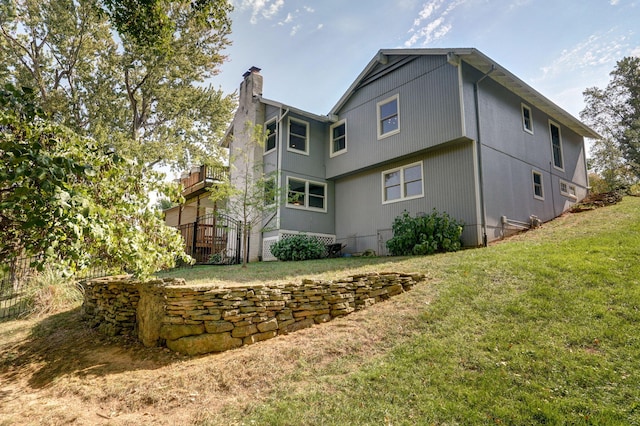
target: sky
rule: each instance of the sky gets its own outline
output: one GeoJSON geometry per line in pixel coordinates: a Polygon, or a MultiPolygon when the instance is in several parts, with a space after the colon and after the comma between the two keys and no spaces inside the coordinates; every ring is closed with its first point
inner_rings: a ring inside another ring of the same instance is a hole
{"type": "Polygon", "coordinates": [[[229,57],[211,83],[228,94],[238,89],[244,72],[252,66],[260,67],[264,80],[263,97],[320,115],[327,114],[381,48],[476,48],[577,118],[584,105],[582,92],[589,87],[606,87],[616,62],[626,56],[640,56],[640,0],[370,0],[230,0],[234,6],[231,40],[233,44],[222,52],[229,57]]]}

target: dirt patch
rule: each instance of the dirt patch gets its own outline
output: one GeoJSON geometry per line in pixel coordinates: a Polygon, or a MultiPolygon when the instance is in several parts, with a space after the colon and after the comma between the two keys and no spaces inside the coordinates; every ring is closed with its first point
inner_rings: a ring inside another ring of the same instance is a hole
{"type": "Polygon", "coordinates": [[[412,291],[343,318],[284,336],[219,354],[196,357],[186,357],[162,348],[146,348],[132,338],[106,338],[81,322],[79,309],[50,316],[43,319],[0,324],[0,425],[43,425],[82,424],[133,425],[145,424],[164,425],[182,425],[195,424],[205,419],[210,424],[234,424],[239,414],[284,388],[293,389],[307,386],[315,380],[315,374],[340,376],[353,367],[382,354],[399,341],[412,335],[425,304],[431,302],[434,292],[432,285],[424,283],[415,287],[412,291]]]}

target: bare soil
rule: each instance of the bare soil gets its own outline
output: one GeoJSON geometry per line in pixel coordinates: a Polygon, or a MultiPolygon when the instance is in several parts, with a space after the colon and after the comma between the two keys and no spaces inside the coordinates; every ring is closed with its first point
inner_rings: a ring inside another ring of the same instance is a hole
{"type": "Polygon", "coordinates": [[[382,354],[399,341],[410,337],[415,329],[408,325],[418,320],[419,313],[435,294],[434,285],[423,282],[411,291],[352,315],[253,345],[222,353],[196,357],[186,357],[162,348],[145,348],[136,339],[127,337],[109,338],[86,326],[81,319],[80,308],[35,319],[0,323],[0,425],[151,425],[240,424],[243,413],[270,397],[314,385],[319,380],[326,384],[382,354]]]}

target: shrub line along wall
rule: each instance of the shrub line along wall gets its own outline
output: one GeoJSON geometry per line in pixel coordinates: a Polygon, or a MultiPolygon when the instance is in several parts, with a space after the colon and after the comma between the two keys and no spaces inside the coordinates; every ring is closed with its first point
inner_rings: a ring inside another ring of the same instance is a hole
{"type": "Polygon", "coordinates": [[[215,286],[187,286],[182,279],[170,279],[141,282],[122,276],[96,279],[85,282],[83,314],[90,325],[109,335],[136,335],[145,346],[165,346],[177,352],[192,355],[224,351],[289,333],[357,311],[410,289],[425,278],[419,274],[381,273],[356,275],[337,281],[303,280],[301,284],[262,285],[222,288],[215,286]]]}

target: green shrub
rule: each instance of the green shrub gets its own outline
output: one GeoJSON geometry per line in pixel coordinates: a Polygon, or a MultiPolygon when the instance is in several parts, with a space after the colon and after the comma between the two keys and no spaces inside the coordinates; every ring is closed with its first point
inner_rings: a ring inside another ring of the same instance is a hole
{"type": "Polygon", "coordinates": [[[424,255],[439,252],[447,252],[460,250],[461,244],[460,238],[463,229],[462,222],[452,218],[446,213],[440,213],[435,210],[430,214],[422,216],[412,217],[405,211],[402,215],[395,218],[392,227],[394,236],[386,243],[391,255],[424,255]]]}
{"type": "Polygon", "coordinates": [[[62,311],[78,305],[83,301],[83,291],[74,278],[69,276],[62,271],[50,266],[46,266],[43,271],[39,271],[28,283],[25,290],[25,296],[28,307],[29,314],[36,317],[62,311]]]}
{"type": "Polygon", "coordinates": [[[325,256],[326,248],[324,244],[317,238],[302,234],[291,236],[274,243],[271,247],[271,252],[278,260],[282,261],[319,259],[325,256]]]}

